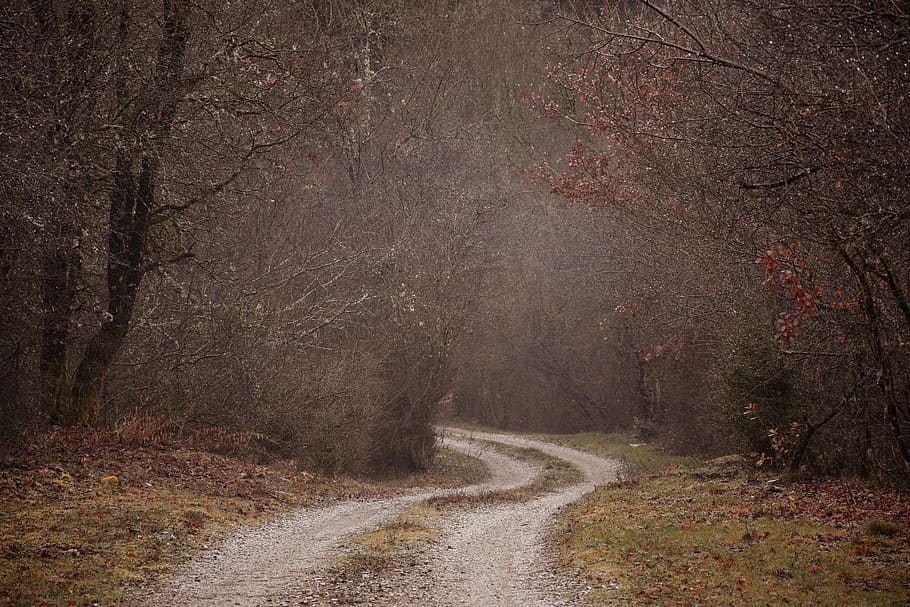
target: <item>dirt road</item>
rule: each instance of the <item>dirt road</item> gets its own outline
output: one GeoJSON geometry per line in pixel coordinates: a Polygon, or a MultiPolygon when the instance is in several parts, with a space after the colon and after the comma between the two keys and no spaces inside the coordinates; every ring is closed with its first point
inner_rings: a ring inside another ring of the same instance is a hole
{"type": "Polygon", "coordinates": [[[422,597],[412,597],[412,604],[455,606],[483,606],[492,607],[569,605],[574,602],[573,589],[557,577],[543,552],[545,531],[560,507],[569,504],[597,485],[615,479],[618,471],[617,463],[569,448],[523,438],[496,434],[473,433],[469,436],[522,447],[530,447],[570,462],[585,474],[585,482],[522,504],[508,504],[468,511],[450,521],[446,529],[447,540],[431,550],[427,559],[433,582],[422,597]]]}
{"type": "Polygon", "coordinates": [[[348,502],[324,508],[300,510],[260,527],[240,531],[230,536],[219,548],[207,553],[165,588],[144,599],[145,607],[181,607],[293,605],[310,603],[302,593],[325,566],[342,553],[346,538],[382,524],[407,506],[430,497],[455,491],[477,492],[522,486],[532,481],[537,471],[525,463],[469,441],[471,437],[538,449],[571,462],[586,474],[586,482],[523,504],[511,504],[468,511],[447,522],[444,541],[428,551],[420,566],[408,573],[420,580],[398,580],[408,589],[375,593],[356,599],[353,604],[494,606],[567,604],[560,591],[563,587],[542,552],[544,529],[558,509],[594,487],[615,477],[616,464],[572,449],[513,436],[446,430],[444,445],[481,458],[492,471],[488,482],[458,490],[436,490],[390,499],[348,502]]]}

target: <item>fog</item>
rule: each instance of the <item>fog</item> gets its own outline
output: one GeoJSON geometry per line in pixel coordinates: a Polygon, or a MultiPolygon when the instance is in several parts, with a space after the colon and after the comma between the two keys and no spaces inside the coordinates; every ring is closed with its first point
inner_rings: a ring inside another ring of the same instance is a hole
{"type": "Polygon", "coordinates": [[[907,20],[892,18],[876,4],[762,7],[588,2],[243,1],[232,3],[124,3],[117,11],[105,5],[10,2],[3,9],[0,211],[0,428],[8,446],[36,425],[136,427],[148,424],[171,436],[224,436],[325,471],[402,472],[426,467],[436,450],[434,424],[443,420],[538,432],[621,431],[684,453],[744,452],[778,466],[904,482],[910,459],[910,232],[905,187],[908,170],[907,20]]]}

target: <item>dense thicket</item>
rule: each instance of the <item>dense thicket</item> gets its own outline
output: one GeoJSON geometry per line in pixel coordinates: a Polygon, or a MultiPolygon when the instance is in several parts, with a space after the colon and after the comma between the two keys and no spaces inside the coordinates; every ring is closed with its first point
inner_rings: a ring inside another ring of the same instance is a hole
{"type": "Polygon", "coordinates": [[[221,442],[249,441],[329,469],[411,469],[424,465],[434,449],[432,421],[437,401],[450,389],[449,355],[464,327],[486,257],[479,231],[515,178],[495,136],[498,109],[515,101],[502,85],[490,85],[489,54],[495,54],[496,30],[513,10],[505,5],[339,1],[195,3],[173,0],[150,3],[36,0],[10,3],[3,7],[3,153],[2,335],[4,424],[9,432],[38,419],[72,426],[106,423],[164,433],[221,437],[221,442]]]}
{"type": "Polygon", "coordinates": [[[540,150],[539,178],[575,208],[561,210],[557,224],[542,214],[517,239],[543,244],[543,251],[526,246],[507,270],[508,295],[483,312],[493,326],[471,345],[481,356],[466,361],[460,411],[467,418],[525,428],[602,429],[626,427],[679,448],[707,451],[738,449],[787,468],[862,475],[904,484],[908,478],[910,423],[910,306],[910,212],[904,182],[910,168],[906,147],[910,69],[910,15],[897,3],[797,5],[762,2],[676,4],[644,1],[618,3],[563,3],[542,12],[540,26],[550,50],[549,81],[559,88],[536,99],[542,112],[576,136],[560,156],[552,144],[540,150]]]}
{"type": "Polygon", "coordinates": [[[740,429],[754,450],[788,464],[906,479],[910,460],[910,373],[908,285],[910,281],[910,210],[904,185],[910,166],[907,148],[910,71],[910,15],[897,3],[814,4],[809,6],[763,2],[669,4],[643,1],[637,5],[588,17],[565,13],[556,18],[579,35],[572,41],[590,49],[581,59],[554,66],[552,74],[567,94],[545,106],[548,113],[564,116],[578,126],[579,138],[565,167],[550,165],[544,174],[553,191],[616,216],[615,227],[625,233],[610,258],[621,259],[629,237],[641,242],[612,292],[619,316],[629,317],[638,330],[640,356],[647,364],[648,420],[688,439],[709,428],[706,444],[718,430],[711,417],[740,429]]]}
{"type": "Polygon", "coordinates": [[[433,424],[441,399],[464,420],[535,430],[630,429],[681,449],[747,451],[778,465],[905,480],[910,452],[910,231],[906,198],[910,16],[898,2],[799,6],[766,2],[581,2],[324,0],[154,3],[23,0],[2,8],[3,114],[0,118],[0,269],[2,417],[7,434],[32,423],[100,424],[252,444],[330,469],[410,469],[425,464],[433,449],[433,424]]]}

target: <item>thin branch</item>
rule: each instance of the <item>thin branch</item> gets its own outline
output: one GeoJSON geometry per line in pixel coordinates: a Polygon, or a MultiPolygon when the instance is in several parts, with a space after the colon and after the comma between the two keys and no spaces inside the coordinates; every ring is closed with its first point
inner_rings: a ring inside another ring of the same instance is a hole
{"type": "Polygon", "coordinates": [[[696,43],[702,52],[706,52],[706,47],[696,35],[688,28],[680,22],[648,0],[639,0],[644,4],[656,12],[683,32],[696,43]]]}
{"type": "Polygon", "coordinates": [[[744,72],[762,79],[780,88],[786,88],[780,80],[764,71],[714,54],[707,51],[690,47],[655,36],[650,31],[648,36],[619,32],[563,14],[559,14],[559,18],[576,25],[592,29],[605,35],[628,40],[632,40],[659,45],[667,48],[671,48],[706,60],[713,64],[744,72]]]}
{"type": "Polygon", "coordinates": [[[818,171],[822,167],[809,167],[797,172],[797,173],[782,180],[773,182],[755,183],[749,183],[744,181],[740,183],[740,187],[747,190],[768,189],[773,189],[789,185],[797,181],[809,176],[818,171]]]}

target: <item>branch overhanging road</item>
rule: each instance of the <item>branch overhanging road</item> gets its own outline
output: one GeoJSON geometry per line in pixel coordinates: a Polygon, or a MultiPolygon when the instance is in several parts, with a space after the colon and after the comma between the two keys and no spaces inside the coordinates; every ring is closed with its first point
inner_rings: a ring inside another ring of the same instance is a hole
{"type": "Polygon", "coordinates": [[[298,510],[259,527],[244,529],[230,535],[218,548],[203,555],[164,588],[147,597],[142,604],[147,607],[206,607],[275,605],[307,585],[310,579],[343,553],[345,541],[352,536],[383,524],[412,504],[440,495],[511,489],[529,484],[538,472],[528,464],[471,441],[477,439],[536,449],[572,463],[584,473],[586,481],[522,504],[505,504],[473,510],[451,518],[444,529],[445,539],[428,553],[429,583],[421,597],[410,597],[408,604],[467,606],[560,605],[566,602],[553,589],[559,585],[543,552],[544,530],[559,508],[573,501],[595,486],[616,479],[618,463],[558,445],[514,436],[444,428],[443,445],[479,458],[490,468],[491,478],[486,482],[459,489],[435,490],[388,499],[352,501],[325,507],[298,510]]]}

